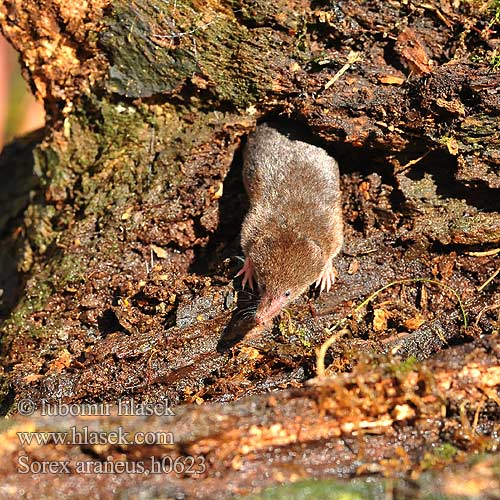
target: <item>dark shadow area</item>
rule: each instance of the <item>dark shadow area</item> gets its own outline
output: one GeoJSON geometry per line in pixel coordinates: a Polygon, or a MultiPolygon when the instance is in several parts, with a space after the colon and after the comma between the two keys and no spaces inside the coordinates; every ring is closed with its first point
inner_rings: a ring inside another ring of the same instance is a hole
{"type": "Polygon", "coordinates": [[[100,332],[103,338],[108,335],[115,332],[119,331],[125,333],[129,333],[120,323],[115,313],[112,309],[106,309],[100,317],[97,318],[97,324],[100,332]]]}
{"type": "Polygon", "coordinates": [[[500,212],[500,190],[488,186],[487,182],[478,180],[476,181],[461,182],[456,180],[457,166],[457,162],[455,157],[445,153],[439,149],[430,153],[417,164],[412,166],[410,171],[406,174],[409,179],[416,180],[420,180],[424,178],[425,174],[430,174],[434,180],[437,188],[436,194],[444,198],[451,198],[463,200],[469,205],[474,207],[483,212],[500,212]]]}
{"type": "Polygon", "coordinates": [[[24,251],[25,237],[25,232],[22,222],[22,215],[39,184],[38,178],[34,172],[34,160],[33,153],[34,149],[40,142],[43,136],[43,130],[38,130],[5,146],[0,156],[0,297],[0,323],[6,318],[17,303],[24,280],[22,274],[19,270],[24,251]]]}
{"type": "MultiPolygon", "coordinates": [[[[252,329],[256,326],[254,316],[258,300],[258,292],[249,290],[241,290],[241,287],[238,292],[236,307],[233,311],[230,321],[224,329],[217,345],[217,351],[220,353],[226,351],[245,338],[249,340],[252,335],[247,336],[252,329]]],[[[237,284],[241,283],[240,279],[237,284]]]]}
{"type": "Polygon", "coordinates": [[[242,153],[241,148],[235,153],[231,167],[223,182],[223,194],[219,201],[219,218],[216,230],[205,247],[198,247],[195,251],[195,256],[189,270],[190,273],[205,275],[213,274],[223,260],[241,254],[239,243],[239,236],[243,220],[248,208],[248,201],[242,181],[242,153]]]}
{"type": "Polygon", "coordinates": [[[404,75],[408,75],[409,71],[407,67],[403,64],[401,60],[401,56],[396,52],[395,47],[396,43],[396,39],[388,39],[383,47],[384,59],[388,66],[391,66],[397,70],[401,71],[404,75]]]}
{"type": "Polygon", "coordinates": [[[14,392],[12,388],[9,388],[7,392],[2,398],[2,400],[0,404],[0,417],[4,417],[12,410],[12,406],[14,402],[14,392]]]}
{"type": "Polygon", "coordinates": [[[266,122],[293,140],[299,140],[319,147],[327,151],[329,155],[336,159],[339,164],[340,175],[347,174],[358,173],[365,175],[376,172],[383,178],[384,182],[390,183],[393,176],[393,171],[392,166],[385,160],[390,152],[382,148],[357,147],[342,141],[327,141],[322,138],[309,127],[304,121],[302,117],[298,116],[294,119],[287,119],[279,117],[275,114],[267,117],[258,123],[266,122]]]}

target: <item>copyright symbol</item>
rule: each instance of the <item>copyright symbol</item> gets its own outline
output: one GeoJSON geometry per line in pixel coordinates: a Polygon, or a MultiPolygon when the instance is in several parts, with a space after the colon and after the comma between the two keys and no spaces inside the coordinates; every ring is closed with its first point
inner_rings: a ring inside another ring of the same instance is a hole
{"type": "Polygon", "coordinates": [[[22,398],[24,399],[19,400],[17,404],[17,409],[19,414],[23,416],[29,416],[33,414],[36,410],[37,408],[36,404],[32,400],[27,398],[22,398]]]}

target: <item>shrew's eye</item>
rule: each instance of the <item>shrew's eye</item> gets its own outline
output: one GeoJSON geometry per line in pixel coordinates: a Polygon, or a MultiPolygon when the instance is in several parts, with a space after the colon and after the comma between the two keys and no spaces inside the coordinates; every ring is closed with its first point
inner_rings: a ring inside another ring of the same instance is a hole
{"type": "Polygon", "coordinates": [[[291,291],[289,290],[288,290],[284,293],[285,297],[289,297],[291,295],[291,291]]]}

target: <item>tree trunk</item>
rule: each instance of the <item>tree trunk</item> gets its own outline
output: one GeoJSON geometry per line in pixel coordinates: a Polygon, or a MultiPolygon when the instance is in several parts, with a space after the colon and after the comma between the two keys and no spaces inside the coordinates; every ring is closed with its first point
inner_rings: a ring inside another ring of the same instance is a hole
{"type": "MultiPolygon", "coordinates": [[[[213,494],[219,476],[229,485],[221,497],[286,480],[311,477],[347,477],[357,474],[412,475],[459,460],[476,450],[494,451],[500,411],[498,374],[500,198],[500,115],[499,29],[500,9],[485,2],[340,1],[334,2],[224,0],[212,2],[150,0],[73,2],[2,0],[0,21],[3,33],[20,54],[25,76],[36,94],[44,100],[48,118],[46,129],[6,148],[1,156],[0,285],[2,408],[15,414],[18,401],[78,403],[163,401],[169,405],[222,403],[179,410],[192,428],[170,449],[175,456],[201,455],[209,466],[202,480],[213,494]],[[313,134],[316,141],[340,161],[346,245],[335,263],[339,275],[332,293],[303,295],[268,331],[256,331],[243,310],[252,299],[232,280],[239,267],[239,230],[248,204],[241,181],[241,143],[258,120],[289,119],[313,134]],[[341,332],[326,357],[327,373],[338,377],[306,388],[316,373],[316,349],[335,331],[341,332]],[[445,461],[428,450],[447,445],[455,450],[445,461]],[[265,475],[268,459],[280,455],[273,474],[265,475]],[[289,388],[283,392],[237,401],[241,397],[289,388]],[[222,421],[205,434],[206,418],[222,421]]],[[[129,479],[153,486],[199,496],[188,477],[176,479],[171,475],[129,479]]],[[[126,458],[133,460],[152,450],[131,447],[126,458]]],[[[81,445],[81,456],[101,456],[100,452],[81,445]]],[[[16,467],[13,461],[2,473],[8,477],[16,467]]]]}

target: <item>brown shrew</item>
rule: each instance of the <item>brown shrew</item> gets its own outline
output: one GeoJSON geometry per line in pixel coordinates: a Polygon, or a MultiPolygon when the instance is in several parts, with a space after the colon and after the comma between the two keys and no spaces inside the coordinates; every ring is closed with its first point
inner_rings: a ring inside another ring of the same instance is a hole
{"type": "Polygon", "coordinates": [[[246,259],[243,267],[238,274],[243,274],[243,287],[247,283],[253,288],[254,278],[257,282],[260,296],[255,318],[257,325],[267,324],[286,304],[295,299],[313,283],[328,291],[335,280],[332,260],[340,251],[343,241],[343,227],[338,164],[324,149],[291,137],[266,124],[261,124],[249,137],[243,153],[243,179],[250,203],[250,208],[243,222],[241,234],[241,243],[246,259]]]}

